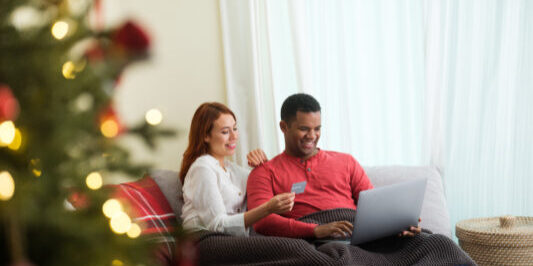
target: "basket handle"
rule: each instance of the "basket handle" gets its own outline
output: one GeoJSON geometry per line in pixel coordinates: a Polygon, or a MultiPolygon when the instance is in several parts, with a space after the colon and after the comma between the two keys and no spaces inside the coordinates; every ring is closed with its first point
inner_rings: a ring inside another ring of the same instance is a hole
{"type": "Polygon", "coordinates": [[[511,228],[514,226],[516,219],[516,217],[511,215],[509,215],[505,216],[499,217],[500,225],[500,227],[505,228],[511,228]]]}

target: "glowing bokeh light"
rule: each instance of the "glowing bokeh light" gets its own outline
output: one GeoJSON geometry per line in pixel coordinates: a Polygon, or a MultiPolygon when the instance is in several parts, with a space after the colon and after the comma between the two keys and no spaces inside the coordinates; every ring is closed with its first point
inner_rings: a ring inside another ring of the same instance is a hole
{"type": "Polygon", "coordinates": [[[15,135],[13,140],[8,146],[8,148],[15,151],[19,149],[22,143],[22,135],[19,129],[15,129],[15,135]]]}
{"type": "Polygon", "coordinates": [[[97,172],[91,172],[86,178],[86,183],[89,188],[93,190],[96,190],[102,187],[103,182],[102,180],[102,176],[97,172]]]}
{"type": "Polygon", "coordinates": [[[69,25],[67,22],[63,21],[60,20],[55,23],[54,24],[51,29],[51,32],[54,37],[55,38],[59,40],[63,39],[67,34],[69,30],[69,25]]]}
{"type": "Polygon", "coordinates": [[[15,184],[13,179],[10,173],[6,171],[2,171],[1,173],[0,171],[0,200],[6,201],[10,199],[13,195],[15,190],[15,184]]]}
{"type": "Polygon", "coordinates": [[[91,109],[94,103],[94,99],[92,95],[88,93],[82,93],[75,101],[75,106],[79,111],[83,112],[87,111],[91,109]]]}
{"type": "Polygon", "coordinates": [[[105,137],[110,138],[116,137],[118,135],[119,129],[117,122],[111,119],[108,119],[103,122],[100,127],[101,132],[105,137]]]}
{"type": "Polygon", "coordinates": [[[118,200],[114,199],[109,199],[103,204],[102,209],[103,212],[106,217],[110,218],[112,217],[116,214],[123,211],[122,206],[120,202],[118,200]]]}
{"type": "Polygon", "coordinates": [[[32,173],[37,177],[40,177],[42,174],[42,170],[36,169],[32,169],[32,173]]]}
{"type": "Polygon", "coordinates": [[[124,264],[121,260],[115,259],[114,259],[111,264],[113,265],[111,266],[123,266],[124,264]]]}
{"type": "Polygon", "coordinates": [[[113,232],[117,234],[123,234],[129,231],[130,228],[132,224],[130,218],[126,213],[122,212],[119,212],[112,216],[110,222],[110,226],[113,232]]]}
{"type": "Polygon", "coordinates": [[[16,130],[15,126],[13,122],[9,120],[5,121],[0,124],[0,146],[7,146],[11,144],[15,138],[16,130]]]}
{"type": "Polygon", "coordinates": [[[157,109],[153,108],[155,109],[150,109],[150,110],[146,112],[145,118],[148,124],[156,126],[154,125],[156,125],[160,124],[163,118],[163,116],[161,112],[157,109]]]}
{"type": "Polygon", "coordinates": [[[10,19],[12,24],[17,30],[22,31],[32,28],[41,26],[43,22],[43,12],[41,12],[35,8],[31,6],[27,5],[23,5],[16,8],[11,14],[10,19]]]}
{"type": "Polygon", "coordinates": [[[70,211],[75,211],[76,209],[69,200],[65,199],[63,203],[63,208],[64,206],[65,210],[70,211]]]}
{"type": "Polygon", "coordinates": [[[133,239],[138,237],[140,236],[142,231],[139,225],[135,223],[132,223],[130,228],[127,232],[127,236],[133,239]]]}
{"type": "Polygon", "coordinates": [[[68,61],[64,63],[62,67],[62,73],[66,80],[67,79],[73,79],[76,77],[75,72],[75,68],[76,68],[75,64],[71,61],[68,61]]]}
{"type": "Polygon", "coordinates": [[[40,177],[42,174],[41,166],[40,161],[40,159],[35,158],[30,160],[30,165],[32,169],[32,173],[37,177],[40,177]]]}

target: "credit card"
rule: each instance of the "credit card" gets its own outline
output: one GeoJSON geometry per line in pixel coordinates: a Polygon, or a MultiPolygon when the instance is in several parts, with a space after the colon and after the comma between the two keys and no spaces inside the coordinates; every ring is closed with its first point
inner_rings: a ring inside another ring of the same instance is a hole
{"type": "Polygon", "coordinates": [[[304,192],[306,187],[307,181],[305,181],[301,182],[295,183],[292,185],[291,192],[294,192],[296,194],[300,194],[304,192]]]}

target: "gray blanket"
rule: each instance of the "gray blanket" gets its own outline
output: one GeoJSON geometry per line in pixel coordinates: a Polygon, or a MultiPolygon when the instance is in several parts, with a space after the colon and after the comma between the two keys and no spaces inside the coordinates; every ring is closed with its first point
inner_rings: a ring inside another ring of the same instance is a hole
{"type": "MultiPolygon", "coordinates": [[[[395,236],[374,241],[363,245],[355,246],[331,242],[317,247],[306,240],[281,237],[273,237],[256,235],[248,237],[239,237],[213,232],[203,232],[198,235],[199,265],[414,265],[475,265],[472,259],[450,239],[443,235],[424,232],[414,237],[399,238],[395,236]]],[[[341,220],[354,221],[355,211],[350,209],[334,209],[311,214],[298,219],[307,222],[321,224],[341,220]]]]}

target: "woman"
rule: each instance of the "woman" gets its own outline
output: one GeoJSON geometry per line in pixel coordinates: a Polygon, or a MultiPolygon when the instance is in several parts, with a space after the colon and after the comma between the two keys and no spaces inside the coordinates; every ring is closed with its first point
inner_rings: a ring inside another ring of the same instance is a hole
{"type": "MultiPolygon", "coordinates": [[[[193,117],[189,134],[189,144],[183,156],[180,177],[183,187],[184,204],[181,217],[185,228],[191,230],[208,230],[227,233],[239,236],[247,236],[249,227],[262,218],[272,213],[282,213],[291,210],[294,203],[294,193],[288,193],[278,194],[268,201],[254,209],[246,211],[246,184],[249,171],[225,159],[225,157],[234,155],[238,136],[235,116],[229,108],[222,104],[214,102],[202,104],[196,111],[193,117]]],[[[249,164],[254,166],[266,160],[263,151],[255,150],[248,155],[249,164]]]]}

